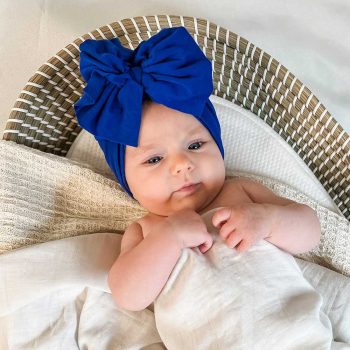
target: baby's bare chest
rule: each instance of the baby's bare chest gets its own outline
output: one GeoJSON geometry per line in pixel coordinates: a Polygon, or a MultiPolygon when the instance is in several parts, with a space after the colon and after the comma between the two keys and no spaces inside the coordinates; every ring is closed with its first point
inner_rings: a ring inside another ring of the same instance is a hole
{"type": "Polygon", "coordinates": [[[229,180],[225,182],[225,183],[223,188],[218,196],[205,208],[201,210],[200,214],[204,214],[210,210],[221,207],[226,207],[238,205],[245,203],[252,203],[251,199],[243,189],[240,184],[239,180],[229,180]]]}

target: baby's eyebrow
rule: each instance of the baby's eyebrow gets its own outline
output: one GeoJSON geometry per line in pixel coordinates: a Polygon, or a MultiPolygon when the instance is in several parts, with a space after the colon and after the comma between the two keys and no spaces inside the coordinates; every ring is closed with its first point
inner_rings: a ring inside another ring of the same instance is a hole
{"type": "MultiPolygon", "coordinates": [[[[150,143],[148,144],[136,146],[138,147],[134,149],[136,150],[138,156],[142,155],[142,153],[146,152],[150,149],[152,149],[158,147],[158,145],[154,143],[150,143]]],[[[190,137],[189,136],[198,132],[202,131],[202,125],[198,125],[200,126],[196,126],[193,130],[192,128],[187,134],[186,137],[190,137]]]]}
{"type": "MultiPolygon", "coordinates": [[[[151,144],[139,145],[137,148],[138,153],[147,151],[150,149],[157,147],[158,145],[153,143],[149,143],[151,144]]],[[[186,137],[188,137],[191,135],[199,132],[202,131],[202,126],[200,125],[192,129],[187,133],[186,132],[186,137]]]]}
{"type": "Polygon", "coordinates": [[[149,144],[147,145],[141,146],[137,146],[134,151],[135,152],[133,156],[136,161],[141,161],[146,155],[147,151],[157,146],[154,144],[149,144]]]}
{"type": "Polygon", "coordinates": [[[139,146],[135,149],[140,153],[140,152],[144,152],[157,146],[156,144],[145,144],[147,145],[139,146]]]}

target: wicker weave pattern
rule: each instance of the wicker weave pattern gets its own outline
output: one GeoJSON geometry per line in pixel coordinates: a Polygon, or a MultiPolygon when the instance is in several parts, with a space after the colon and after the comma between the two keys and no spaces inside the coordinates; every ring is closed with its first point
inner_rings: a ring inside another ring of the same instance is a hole
{"type": "Polygon", "coordinates": [[[349,136],[308,88],[282,65],[265,52],[238,35],[203,19],[183,16],[162,15],[125,19],[97,29],[79,38],[61,50],[47,62],[42,65],[29,81],[21,92],[13,108],[4,132],[3,139],[13,141],[54,154],[65,156],[81,129],[78,125],[74,112],[73,105],[80,97],[85,86],[79,70],[79,46],[85,39],[110,39],[117,36],[125,47],[135,49],[140,42],[149,38],[165,27],[185,26],[204,53],[212,62],[213,70],[214,94],[250,110],[263,120],[288,142],[318,178],[345,216],[350,219],[350,203],[349,199],[350,185],[350,151],[349,136]]]}

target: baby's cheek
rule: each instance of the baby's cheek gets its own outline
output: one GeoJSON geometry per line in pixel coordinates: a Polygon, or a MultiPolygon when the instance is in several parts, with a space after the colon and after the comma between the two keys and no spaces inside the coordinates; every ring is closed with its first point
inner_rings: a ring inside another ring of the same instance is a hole
{"type": "Polygon", "coordinates": [[[217,172],[215,172],[211,171],[209,175],[208,173],[208,183],[210,184],[210,188],[214,191],[220,191],[222,188],[225,182],[225,173],[224,171],[220,171],[220,169],[219,167],[217,172]]]}
{"type": "Polygon", "coordinates": [[[211,175],[217,178],[221,179],[225,177],[225,165],[220,153],[218,154],[216,153],[211,155],[211,158],[207,166],[207,171],[209,171],[211,175]]]}

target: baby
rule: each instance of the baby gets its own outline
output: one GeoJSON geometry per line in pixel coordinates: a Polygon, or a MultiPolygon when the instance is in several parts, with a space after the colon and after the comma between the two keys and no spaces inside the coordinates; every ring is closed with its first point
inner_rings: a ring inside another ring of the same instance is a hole
{"type": "Polygon", "coordinates": [[[159,33],[144,41],[133,51],[122,46],[118,39],[106,40],[87,40],[80,45],[80,71],[87,83],[83,96],[74,106],[79,125],[94,135],[104,153],[107,162],[125,191],[139,202],[149,213],[129,226],[123,236],[120,254],[109,272],[108,281],[114,299],[120,307],[131,310],[142,310],[151,304],[161,292],[184,249],[192,248],[205,254],[213,244],[213,238],[203,220],[203,214],[215,212],[210,220],[227,246],[240,252],[245,251],[261,240],[265,240],[285,251],[294,254],[305,252],[316,246],[320,238],[320,225],[316,214],[311,208],[277,196],[259,183],[246,179],[227,180],[225,175],[224,154],[220,127],[215,110],[209,99],[213,89],[211,64],[184,27],[164,28],[159,33]]]}
{"type": "Polygon", "coordinates": [[[259,240],[264,239],[293,255],[311,250],[320,240],[320,225],[315,212],[309,207],[278,196],[262,185],[248,179],[225,180],[225,169],[224,162],[217,145],[206,128],[192,116],[153,102],[146,102],[143,107],[142,118],[138,147],[126,146],[125,170],[126,178],[134,197],[150,213],[129,226],[123,236],[120,254],[109,272],[108,280],[114,299],[119,306],[131,310],[142,310],[152,303],[161,291],[181,254],[182,249],[198,247],[203,254],[212,246],[212,237],[208,232],[201,215],[212,209],[218,208],[212,218],[213,225],[220,228],[220,235],[230,248],[234,248],[241,252],[247,250],[259,240]]]}

